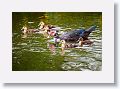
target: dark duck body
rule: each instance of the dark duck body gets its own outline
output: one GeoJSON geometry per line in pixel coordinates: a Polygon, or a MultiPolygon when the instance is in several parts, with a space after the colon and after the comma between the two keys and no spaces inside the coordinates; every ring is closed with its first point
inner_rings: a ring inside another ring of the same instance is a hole
{"type": "Polygon", "coordinates": [[[60,36],[61,41],[62,40],[65,40],[67,42],[74,42],[78,41],[81,36],[83,39],[84,40],[88,40],[88,37],[91,32],[95,30],[96,26],[91,26],[91,27],[85,30],[86,29],[81,29],[68,32],[60,36]]]}

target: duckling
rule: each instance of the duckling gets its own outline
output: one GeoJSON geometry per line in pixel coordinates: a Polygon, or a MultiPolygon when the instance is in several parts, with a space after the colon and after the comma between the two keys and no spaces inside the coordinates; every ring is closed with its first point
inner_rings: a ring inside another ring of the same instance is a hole
{"type": "Polygon", "coordinates": [[[21,30],[23,34],[25,34],[29,31],[28,30],[27,26],[23,26],[21,30]]]}
{"type": "Polygon", "coordinates": [[[66,43],[65,40],[61,40],[61,48],[65,48],[66,47],[66,43]]]}
{"type": "Polygon", "coordinates": [[[36,33],[40,31],[37,29],[28,29],[28,27],[27,26],[23,26],[22,29],[21,29],[23,34],[36,33]]]}
{"type": "Polygon", "coordinates": [[[55,36],[56,32],[56,31],[51,30],[51,32],[50,30],[48,34],[51,36],[55,36]]]}
{"type": "Polygon", "coordinates": [[[38,29],[40,30],[44,28],[45,23],[42,21],[41,21],[38,26],[40,27],[38,29]]]}
{"type": "Polygon", "coordinates": [[[79,37],[79,43],[78,43],[81,48],[83,45],[87,45],[91,46],[93,43],[93,41],[88,40],[90,39],[85,40],[81,37],[80,39],[79,37]]]}
{"type": "Polygon", "coordinates": [[[61,49],[64,50],[66,48],[73,48],[73,45],[69,43],[65,43],[67,42],[65,40],[61,40],[61,49]]]}
{"type": "Polygon", "coordinates": [[[58,35],[58,31],[54,30],[49,28],[49,25],[44,25],[43,32],[44,30],[44,35],[45,33],[47,38],[54,37],[57,35],[58,35]]]}
{"type": "Polygon", "coordinates": [[[49,28],[48,25],[44,25],[43,30],[43,35],[48,38],[50,37],[48,33],[49,32],[49,28]]]}
{"type": "Polygon", "coordinates": [[[83,38],[79,38],[78,43],[66,43],[66,41],[64,40],[61,41],[61,49],[64,50],[66,48],[73,48],[82,47],[83,45],[87,45],[91,46],[93,43],[93,41],[87,40],[83,40],[83,38]]]}

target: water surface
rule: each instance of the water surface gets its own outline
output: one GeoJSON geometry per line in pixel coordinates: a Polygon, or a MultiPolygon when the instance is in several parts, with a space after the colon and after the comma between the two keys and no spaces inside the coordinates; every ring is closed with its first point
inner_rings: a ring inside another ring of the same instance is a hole
{"type": "Polygon", "coordinates": [[[38,13],[33,12],[29,13],[21,12],[13,12],[12,15],[13,17],[12,22],[13,20],[12,33],[12,70],[15,71],[98,71],[102,70],[102,13],[98,12],[81,12],[77,13],[69,12],[46,12],[38,13]],[[41,20],[48,24],[51,24],[61,28],[61,35],[62,33],[62,32],[66,32],[77,29],[81,28],[85,28],[86,29],[93,25],[95,25],[97,26],[97,30],[90,34],[89,39],[92,39],[90,40],[94,41],[93,45],[89,47],[90,46],[85,45],[84,47],[80,48],[69,48],[65,49],[65,54],[63,55],[61,55],[61,50],[60,45],[54,46],[53,44],[49,43],[48,42],[49,39],[48,39],[41,34],[30,34],[24,35],[22,34],[20,28],[21,30],[22,26],[26,24],[30,28],[37,28],[39,23],[41,20]],[[33,22],[31,23],[28,22],[33,22]]]}

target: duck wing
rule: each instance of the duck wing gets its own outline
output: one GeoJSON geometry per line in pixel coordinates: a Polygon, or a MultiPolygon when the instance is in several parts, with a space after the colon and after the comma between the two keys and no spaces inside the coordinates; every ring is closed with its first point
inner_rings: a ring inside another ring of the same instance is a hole
{"type": "Polygon", "coordinates": [[[71,31],[64,34],[60,36],[61,39],[67,41],[77,41],[83,33],[85,30],[81,29],[76,30],[72,31],[71,31]]]}

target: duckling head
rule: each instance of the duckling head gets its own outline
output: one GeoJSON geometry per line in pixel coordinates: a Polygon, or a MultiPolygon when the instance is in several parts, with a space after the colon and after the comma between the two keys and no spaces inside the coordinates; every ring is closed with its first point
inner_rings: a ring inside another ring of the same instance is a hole
{"type": "Polygon", "coordinates": [[[42,20],[39,24],[40,26],[44,26],[45,24],[42,20]]]}
{"type": "Polygon", "coordinates": [[[65,40],[61,40],[61,44],[65,44],[66,43],[65,40]]]}
{"type": "Polygon", "coordinates": [[[27,33],[28,28],[26,27],[28,26],[23,26],[21,30],[24,34],[27,33]]]}

